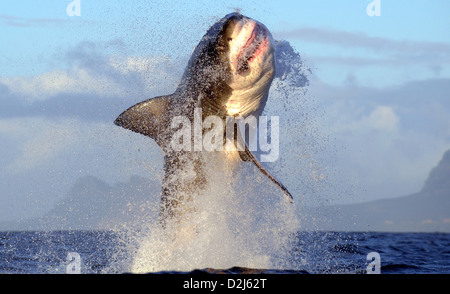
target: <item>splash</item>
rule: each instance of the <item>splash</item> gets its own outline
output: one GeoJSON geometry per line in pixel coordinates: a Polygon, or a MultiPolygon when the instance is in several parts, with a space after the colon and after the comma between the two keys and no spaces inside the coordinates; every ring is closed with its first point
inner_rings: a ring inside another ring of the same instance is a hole
{"type": "Polygon", "coordinates": [[[150,223],[145,234],[141,236],[131,270],[133,272],[184,271],[205,268],[229,268],[235,266],[255,268],[276,268],[282,266],[281,256],[286,256],[287,245],[289,233],[294,232],[297,227],[294,209],[291,204],[284,200],[279,194],[279,190],[270,187],[270,183],[265,183],[265,178],[259,176],[257,171],[248,171],[249,167],[233,167],[223,158],[224,154],[218,153],[209,153],[206,167],[209,186],[203,191],[194,197],[190,204],[192,208],[183,218],[182,223],[168,223],[164,229],[157,223],[150,223]]]}

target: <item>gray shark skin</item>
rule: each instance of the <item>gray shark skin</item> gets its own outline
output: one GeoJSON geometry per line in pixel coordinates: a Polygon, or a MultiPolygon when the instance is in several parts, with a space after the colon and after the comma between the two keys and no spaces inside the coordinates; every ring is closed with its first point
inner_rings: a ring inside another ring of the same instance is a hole
{"type": "MultiPolygon", "coordinates": [[[[172,119],[177,116],[187,117],[191,122],[194,118],[195,109],[201,109],[202,122],[207,116],[214,115],[225,121],[227,117],[246,117],[252,115],[258,118],[262,113],[268,97],[269,89],[275,73],[275,65],[274,42],[270,33],[263,24],[237,13],[232,13],[227,15],[209,29],[195,49],[189,61],[178,87],[173,94],[153,98],[139,103],[131,107],[118,116],[114,123],[119,126],[154,139],[164,152],[164,176],[162,189],[160,214],[162,218],[177,218],[187,209],[185,204],[207,185],[207,175],[203,167],[206,159],[199,151],[174,151],[170,146],[171,139],[176,130],[171,127],[172,119]],[[195,176],[187,178],[179,175],[186,169],[194,170],[195,176]]],[[[235,144],[244,144],[243,151],[237,151],[241,160],[253,162],[263,174],[279,187],[291,203],[293,198],[286,188],[267,172],[249,150],[235,126],[234,139],[235,144]]]]}

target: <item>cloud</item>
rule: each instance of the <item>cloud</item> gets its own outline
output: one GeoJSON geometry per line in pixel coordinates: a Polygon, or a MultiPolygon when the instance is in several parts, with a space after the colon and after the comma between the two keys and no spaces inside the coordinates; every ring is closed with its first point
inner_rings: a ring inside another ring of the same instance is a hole
{"type": "Polygon", "coordinates": [[[439,42],[408,40],[400,40],[381,37],[375,37],[362,33],[320,28],[300,28],[287,31],[274,33],[278,37],[287,39],[291,41],[298,40],[302,43],[310,64],[319,69],[318,73],[321,77],[338,84],[343,81],[339,79],[343,72],[357,73],[360,81],[368,85],[378,84],[384,86],[406,81],[421,79],[425,80],[434,77],[450,77],[450,42],[439,42]]]}
{"type": "Polygon", "coordinates": [[[70,66],[68,69],[58,69],[38,75],[29,77],[8,77],[0,78],[0,83],[7,87],[10,93],[20,96],[28,102],[33,102],[46,100],[62,94],[91,95],[96,95],[104,97],[127,97],[131,95],[142,95],[170,88],[171,92],[175,90],[178,75],[181,75],[178,69],[167,56],[120,56],[116,55],[106,56],[99,52],[102,47],[91,50],[94,52],[83,52],[79,51],[75,54],[72,49],[67,55],[66,59],[70,66]]]}
{"type": "Polygon", "coordinates": [[[71,117],[112,122],[118,114],[128,107],[140,101],[160,95],[173,93],[178,85],[184,66],[178,66],[185,61],[173,60],[166,56],[136,56],[108,55],[108,49],[112,46],[120,46],[120,42],[98,43],[84,42],[67,51],[64,61],[68,64],[68,69],[56,69],[39,75],[23,77],[21,76],[0,78],[0,116],[5,117],[19,117],[34,116],[57,117],[71,117]]]}
{"type": "Polygon", "coordinates": [[[68,19],[46,18],[30,18],[7,15],[2,14],[1,16],[0,14],[0,23],[1,23],[8,26],[19,27],[41,26],[52,25],[61,25],[69,22],[69,20],[68,19]]]}
{"type": "Polygon", "coordinates": [[[330,139],[333,144],[336,155],[336,167],[338,171],[335,177],[338,186],[344,183],[351,187],[352,193],[345,193],[339,201],[344,202],[361,201],[406,195],[420,190],[432,167],[436,165],[444,152],[450,148],[450,101],[446,98],[450,90],[450,79],[433,79],[411,82],[392,87],[376,88],[352,84],[340,86],[332,86],[312,78],[309,90],[311,97],[315,97],[324,113],[319,117],[321,129],[330,139]]]}
{"type": "Polygon", "coordinates": [[[369,124],[373,126],[375,129],[388,131],[392,131],[398,128],[399,119],[395,112],[391,107],[387,106],[377,106],[375,110],[369,115],[368,120],[369,124]]]}
{"type": "Polygon", "coordinates": [[[20,147],[20,155],[14,160],[4,167],[6,171],[13,173],[18,173],[32,169],[38,166],[42,166],[46,162],[52,161],[63,150],[74,143],[74,138],[73,134],[75,130],[74,128],[67,128],[65,124],[56,123],[49,125],[43,118],[26,118],[16,119],[7,120],[0,120],[0,132],[11,137],[20,138],[24,143],[20,147]]]}
{"type": "MultiPolygon", "coordinates": [[[[182,73],[174,61],[164,56],[125,56],[108,53],[108,48],[121,45],[119,41],[104,43],[83,42],[68,51],[64,58],[68,65],[69,69],[58,69],[38,75],[26,77],[8,77],[0,78],[0,134],[2,141],[10,143],[1,146],[16,151],[8,158],[3,158],[0,174],[20,177],[25,175],[39,173],[43,170],[51,174],[63,173],[54,178],[68,182],[87,172],[117,181],[134,173],[140,174],[153,151],[149,151],[145,158],[131,164],[126,158],[132,158],[129,150],[144,149],[154,145],[149,139],[126,131],[113,124],[114,119],[126,108],[140,101],[159,95],[173,92],[182,73]]],[[[159,153],[159,148],[154,148],[155,152],[159,153]]]]}
{"type": "MultiPolygon", "coordinates": [[[[128,162],[117,153],[124,153],[137,148],[148,149],[148,146],[157,146],[145,138],[134,138],[132,144],[129,143],[129,136],[137,137],[122,130],[111,123],[99,122],[91,122],[72,118],[54,119],[42,117],[29,117],[24,118],[0,119],[0,134],[12,141],[16,142],[18,152],[14,158],[10,158],[9,163],[3,166],[2,170],[9,173],[20,174],[26,171],[45,169],[49,167],[53,169],[72,169],[76,166],[82,167],[84,162],[85,169],[90,169],[94,174],[111,173],[115,170],[127,170],[119,167],[128,162]],[[106,166],[109,166],[109,170],[100,166],[95,170],[95,162],[100,162],[106,166]]],[[[136,172],[141,169],[136,166],[136,172]]],[[[124,175],[120,171],[118,174],[124,175]]]]}
{"type": "Polygon", "coordinates": [[[0,160],[0,186],[2,191],[0,211],[1,219],[24,217],[29,218],[44,213],[64,196],[78,178],[88,175],[93,175],[111,184],[127,181],[133,175],[158,179],[162,169],[162,154],[157,145],[148,138],[126,131],[110,123],[94,121],[89,121],[73,118],[52,118],[35,116],[31,117],[0,118],[0,149],[2,156],[0,160]]]}
{"type": "Polygon", "coordinates": [[[349,32],[329,29],[317,28],[302,28],[294,30],[276,33],[281,37],[291,39],[300,39],[306,41],[336,45],[344,47],[357,47],[367,49],[376,52],[392,52],[412,57],[422,56],[433,57],[440,60],[450,61],[450,43],[404,40],[396,40],[380,37],[372,37],[360,32],[349,32]]]}
{"type": "MultiPolygon", "coordinates": [[[[399,126],[400,120],[394,109],[390,106],[386,106],[380,105],[372,109],[370,113],[359,118],[357,117],[349,118],[352,116],[347,116],[347,119],[351,118],[347,123],[334,126],[336,131],[337,130],[340,132],[365,133],[374,131],[385,132],[393,132],[398,130],[399,126]]],[[[359,111],[355,111],[356,114],[359,111]]]]}
{"type": "MultiPolygon", "coordinates": [[[[314,56],[313,58],[314,62],[318,63],[322,63],[340,65],[354,67],[359,67],[378,66],[386,68],[390,70],[395,67],[407,65],[411,65],[409,60],[400,59],[396,57],[369,57],[347,56],[314,56]]],[[[430,66],[430,70],[433,71],[437,75],[441,72],[442,68],[440,70],[434,66],[430,66]]],[[[417,62],[421,62],[420,60],[417,62]]]]}
{"type": "Polygon", "coordinates": [[[76,67],[68,70],[56,70],[39,75],[30,77],[23,77],[1,78],[3,85],[8,87],[10,92],[25,98],[28,102],[32,102],[46,100],[57,95],[65,93],[80,94],[95,94],[104,96],[119,95],[124,94],[125,90],[106,77],[95,76],[90,72],[83,68],[76,67]]]}

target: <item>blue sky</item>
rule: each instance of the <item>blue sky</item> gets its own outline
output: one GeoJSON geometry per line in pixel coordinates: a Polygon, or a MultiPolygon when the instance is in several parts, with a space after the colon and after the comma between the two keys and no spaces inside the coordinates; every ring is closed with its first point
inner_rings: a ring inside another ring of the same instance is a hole
{"type": "MultiPolygon", "coordinates": [[[[353,190],[353,196],[333,192],[331,202],[345,203],[406,195],[420,190],[430,170],[450,146],[450,44],[450,2],[446,0],[423,1],[413,0],[381,0],[381,15],[369,17],[366,12],[370,0],[220,1],[96,1],[80,0],[82,16],[68,16],[66,10],[70,0],[1,0],[0,6],[0,162],[1,220],[42,214],[63,197],[76,179],[84,175],[92,174],[110,183],[126,180],[132,173],[148,177],[149,169],[156,169],[148,161],[148,155],[159,156],[159,150],[142,138],[128,135],[111,123],[119,111],[143,99],[171,92],[177,84],[190,54],[208,28],[217,20],[231,11],[237,10],[264,23],[276,38],[289,41],[312,72],[307,97],[299,100],[299,107],[311,117],[305,129],[313,139],[304,145],[313,146],[318,142],[328,142],[326,146],[307,147],[330,151],[322,157],[330,160],[322,167],[338,171],[329,180],[344,190],[353,190]]],[[[295,192],[302,193],[296,177],[288,177],[294,163],[281,156],[280,166],[273,166],[279,178],[295,192]]],[[[298,148],[286,143],[285,152],[296,153],[298,148]]]]}
{"type": "MultiPolygon", "coordinates": [[[[103,41],[120,40],[124,42],[124,53],[141,55],[166,54],[186,56],[213,20],[238,7],[242,12],[262,21],[278,36],[300,29],[317,29],[323,32],[343,32],[359,34],[366,38],[378,38],[396,42],[412,42],[417,46],[426,43],[431,45],[450,44],[450,21],[446,13],[450,8],[449,1],[423,1],[413,0],[381,1],[381,16],[370,17],[365,13],[370,0],[321,1],[230,1],[204,1],[135,1],[131,2],[117,1],[91,1],[81,0],[81,16],[67,16],[66,9],[69,1],[62,0],[18,1],[4,0],[0,5],[0,27],[2,31],[0,38],[2,44],[10,44],[1,47],[0,52],[2,66],[0,72],[2,76],[37,74],[53,68],[66,66],[61,55],[67,50],[83,41],[103,41]],[[174,40],[161,40],[161,36],[172,35],[174,40]]],[[[334,76],[337,65],[329,57],[347,58],[349,56],[373,59],[369,74],[354,65],[350,68],[346,66],[346,71],[356,71],[367,80],[378,73],[382,76],[386,74],[375,64],[377,59],[381,62],[398,51],[380,50],[376,47],[345,45],[327,42],[318,35],[316,39],[288,34],[292,42],[305,57],[311,59],[318,68],[317,72],[322,78],[337,83],[343,81],[334,76]]],[[[393,79],[405,79],[399,69],[395,69],[396,76],[391,73],[393,79]]],[[[444,69],[435,69],[448,76],[448,63],[444,69]]],[[[425,77],[433,73],[420,73],[425,77]]]]}

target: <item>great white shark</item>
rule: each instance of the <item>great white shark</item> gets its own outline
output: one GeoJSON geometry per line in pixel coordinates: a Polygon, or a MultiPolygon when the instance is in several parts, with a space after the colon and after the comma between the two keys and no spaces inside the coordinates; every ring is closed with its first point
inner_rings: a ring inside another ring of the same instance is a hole
{"type": "MultiPolygon", "coordinates": [[[[154,139],[164,152],[164,178],[162,183],[161,204],[160,214],[165,218],[176,217],[183,213],[185,204],[197,193],[207,186],[207,174],[203,167],[207,158],[201,152],[194,150],[173,150],[170,143],[178,129],[173,124],[174,117],[185,117],[192,121],[199,115],[203,121],[207,116],[216,116],[225,122],[230,117],[245,117],[253,116],[257,118],[262,114],[269,94],[269,89],[275,74],[275,50],[274,41],[268,29],[261,23],[238,13],[232,13],[227,15],[212,26],[203,37],[191,56],[180,83],[173,94],[148,99],[131,107],[118,116],[114,123],[119,126],[154,139]],[[183,176],[183,171],[189,169],[191,176],[183,176]]],[[[264,168],[249,149],[245,140],[245,129],[243,136],[238,127],[234,127],[234,140],[236,148],[235,152],[226,152],[225,160],[239,160],[251,162],[275,184],[276,184],[292,203],[293,198],[289,191],[264,168]]],[[[229,134],[223,133],[224,142],[229,134]]]]}

